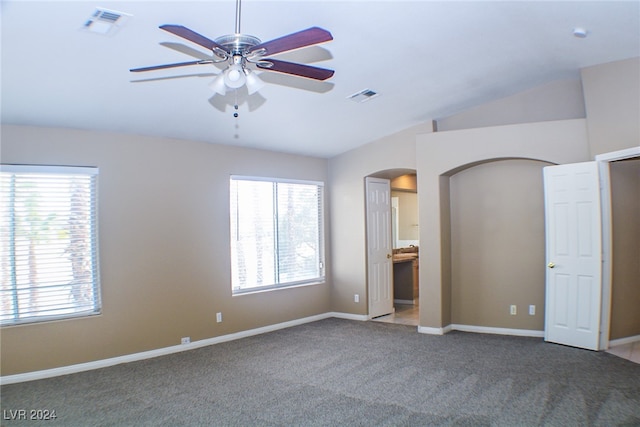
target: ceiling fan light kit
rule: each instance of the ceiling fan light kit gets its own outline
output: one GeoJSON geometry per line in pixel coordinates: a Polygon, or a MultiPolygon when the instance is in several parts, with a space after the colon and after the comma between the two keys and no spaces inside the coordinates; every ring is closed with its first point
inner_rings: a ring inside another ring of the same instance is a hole
{"type": "Polygon", "coordinates": [[[236,0],[236,26],[234,34],[225,35],[212,40],[195,32],[183,26],[170,24],[160,26],[159,28],[206,48],[211,51],[212,55],[211,59],[160,65],[130,69],[131,72],[140,72],[194,65],[213,64],[227,62],[227,68],[208,85],[216,93],[224,96],[229,89],[236,90],[246,86],[249,95],[256,93],[264,86],[264,82],[251,70],[250,65],[258,69],[278,72],[318,80],[325,80],[333,76],[335,71],[318,67],[267,58],[269,56],[288,51],[329,41],[333,39],[331,33],[319,27],[313,27],[269,41],[263,42],[255,36],[242,34],[240,30],[240,0],[236,0]]]}

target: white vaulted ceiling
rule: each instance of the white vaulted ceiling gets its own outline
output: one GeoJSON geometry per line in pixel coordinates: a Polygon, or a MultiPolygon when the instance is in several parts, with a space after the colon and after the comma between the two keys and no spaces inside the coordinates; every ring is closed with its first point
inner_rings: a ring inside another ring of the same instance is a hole
{"type": "Polygon", "coordinates": [[[640,56],[640,3],[636,1],[311,1],[242,1],[241,31],[266,41],[316,25],[332,32],[334,41],[282,54],[278,58],[336,70],[334,77],[324,82],[265,71],[260,75],[267,84],[258,94],[249,96],[243,91],[216,96],[207,86],[221,70],[212,64],[133,74],[129,68],[199,59],[208,56],[204,49],[157,28],[163,24],[181,24],[212,39],[235,31],[235,0],[195,1],[2,1],[2,123],[111,131],[203,141],[325,157],[330,157],[422,122],[440,118],[558,79],[578,78],[580,68],[640,56]],[[113,35],[99,35],[81,29],[97,6],[132,15],[113,35]],[[380,94],[362,104],[346,98],[364,89],[372,89],[380,94]],[[577,38],[572,34],[575,26],[587,29],[587,38],[577,38]],[[239,118],[232,117],[237,102],[239,118]]]}

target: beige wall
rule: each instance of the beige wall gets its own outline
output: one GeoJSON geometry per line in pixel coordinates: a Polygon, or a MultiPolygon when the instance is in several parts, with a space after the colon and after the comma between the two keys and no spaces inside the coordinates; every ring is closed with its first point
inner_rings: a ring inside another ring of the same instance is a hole
{"type": "Polygon", "coordinates": [[[589,136],[590,154],[591,158],[598,154],[606,153],[640,145],[640,57],[626,60],[599,65],[583,69],[582,75],[589,136]]]}
{"type": "Polygon", "coordinates": [[[3,163],[82,165],[99,167],[99,239],[101,282],[103,305],[102,315],[87,318],[2,328],[2,376],[75,364],[177,345],[182,337],[188,336],[194,341],[306,317],[330,311],[330,283],[231,297],[230,275],[228,187],[230,174],[266,176],[327,181],[327,160],[195,142],[57,129],[3,126],[1,153],[3,163]],[[223,323],[215,323],[215,312],[223,312],[223,323]]]}
{"type": "Polygon", "coordinates": [[[450,178],[451,233],[451,320],[453,324],[504,328],[544,330],[545,258],[544,199],[542,181],[542,168],[550,164],[536,161],[512,159],[480,164],[457,173],[450,178]],[[528,314],[528,305],[536,305],[536,312],[533,316],[528,314]],[[517,306],[517,315],[510,315],[509,307],[513,304],[517,306]]]}
{"type": "Polygon", "coordinates": [[[484,104],[448,117],[437,119],[437,132],[475,128],[527,123],[585,118],[585,110],[582,84],[579,78],[554,81],[517,94],[484,104]]]}
{"type": "Polygon", "coordinates": [[[590,159],[598,155],[640,145],[640,57],[619,61],[582,68],[580,78],[556,81],[446,117],[437,119],[437,132],[524,123],[587,118],[590,159]]]}
{"type": "Polygon", "coordinates": [[[616,339],[640,335],[640,158],[610,163],[612,218],[612,295],[611,310],[610,339],[616,339]]]}
{"type": "Polygon", "coordinates": [[[415,135],[432,131],[430,122],[406,130],[350,151],[329,160],[331,220],[331,236],[332,258],[331,268],[333,280],[332,295],[332,311],[363,315],[368,314],[367,295],[365,221],[365,194],[364,187],[365,177],[371,175],[382,176],[390,179],[411,172],[415,172],[415,135]],[[360,303],[354,303],[354,294],[360,294],[360,303]]]}
{"type": "MultiPolygon", "coordinates": [[[[434,332],[452,323],[451,311],[452,295],[451,281],[453,276],[451,257],[451,204],[450,177],[463,170],[481,163],[501,159],[530,159],[559,164],[584,161],[588,160],[588,149],[585,120],[581,119],[515,125],[426,134],[417,136],[417,165],[420,225],[420,327],[434,328],[434,332]]],[[[535,260],[539,257],[539,248],[532,247],[519,254],[519,258],[535,260]]],[[[506,262],[503,274],[512,277],[519,273],[506,262]]],[[[518,180],[518,173],[516,169],[503,179],[518,180]]],[[[500,303],[496,302],[495,310],[504,310],[500,303]]],[[[509,327],[517,327],[517,323],[510,322],[509,327]]]]}

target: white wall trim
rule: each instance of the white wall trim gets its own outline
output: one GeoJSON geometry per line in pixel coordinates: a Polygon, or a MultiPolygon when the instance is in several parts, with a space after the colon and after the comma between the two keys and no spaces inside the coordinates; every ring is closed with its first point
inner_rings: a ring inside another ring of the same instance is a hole
{"type": "Polygon", "coordinates": [[[635,146],[637,147],[632,147],[625,149],[613,152],[605,153],[596,155],[595,158],[596,161],[603,161],[608,162],[627,159],[636,157],[640,156],[640,146],[635,146]]]}
{"type": "Polygon", "coordinates": [[[418,332],[420,333],[434,335],[443,335],[451,331],[452,330],[451,325],[447,325],[447,326],[441,328],[431,327],[422,326],[418,326],[418,332]]]}
{"type": "Polygon", "coordinates": [[[481,333],[504,335],[518,336],[533,337],[544,337],[544,331],[523,329],[500,328],[494,327],[489,327],[469,325],[452,324],[451,326],[453,330],[468,332],[481,333]]]}
{"type": "Polygon", "coordinates": [[[368,320],[367,315],[360,315],[336,312],[329,312],[321,314],[253,329],[192,342],[188,344],[178,345],[126,355],[84,363],[37,371],[0,377],[0,384],[3,385],[31,381],[76,373],[113,366],[115,365],[148,359],[199,348],[261,334],[300,325],[333,317],[351,320],[368,320]]]}
{"type": "Polygon", "coordinates": [[[516,336],[539,337],[544,337],[544,331],[520,329],[501,328],[477,326],[471,325],[452,324],[441,328],[418,326],[418,332],[421,333],[435,335],[443,335],[454,330],[466,332],[481,333],[516,336]]]}
{"type": "Polygon", "coordinates": [[[370,320],[369,319],[368,315],[361,315],[348,313],[336,312],[329,312],[331,313],[327,313],[327,317],[331,317],[349,320],[364,321],[370,320]]]}
{"type": "Polygon", "coordinates": [[[616,339],[609,341],[609,348],[615,346],[628,344],[640,341],[640,335],[635,335],[637,336],[623,337],[625,338],[616,339]]]}

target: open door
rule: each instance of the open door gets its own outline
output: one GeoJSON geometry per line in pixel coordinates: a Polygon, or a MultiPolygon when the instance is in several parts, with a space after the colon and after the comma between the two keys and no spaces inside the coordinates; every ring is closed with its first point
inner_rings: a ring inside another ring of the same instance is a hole
{"type": "Polygon", "coordinates": [[[393,275],[391,223],[391,207],[390,180],[386,179],[367,177],[365,182],[366,190],[366,216],[367,238],[368,288],[369,318],[372,318],[392,313],[394,309],[393,304],[393,275]]]}
{"type": "Polygon", "coordinates": [[[598,162],[581,163],[545,167],[543,171],[545,192],[546,258],[547,263],[546,284],[545,340],[551,342],[599,351],[602,286],[602,248],[600,196],[598,162]]]}

